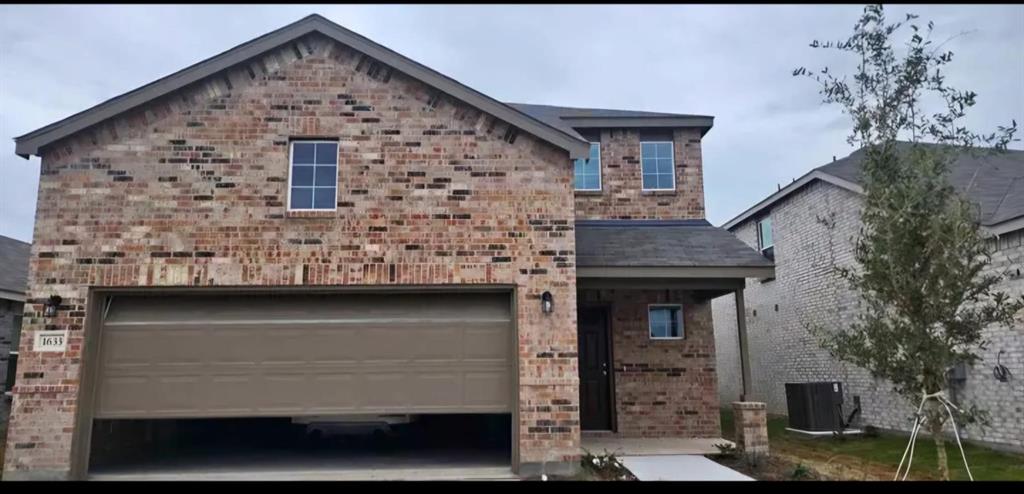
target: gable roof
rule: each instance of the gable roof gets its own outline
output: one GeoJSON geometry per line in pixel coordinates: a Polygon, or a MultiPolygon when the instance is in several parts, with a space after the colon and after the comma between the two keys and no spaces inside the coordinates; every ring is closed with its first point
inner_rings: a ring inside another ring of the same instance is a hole
{"type": "Polygon", "coordinates": [[[581,128],[650,127],[697,127],[701,129],[701,136],[705,135],[713,125],[713,117],[704,115],[679,114],[655,112],[589,108],[580,108],[518,103],[506,103],[510,106],[539,120],[573,135],[579,136],[577,129],[581,128]]]}
{"type": "MultiPolygon", "coordinates": [[[[1012,150],[996,153],[990,148],[977,148],[972,150],[958,153],[950,167],[949,181],[953,187],[979,207],[979,224],[998,234],[1003,230],[997,226],[1024,217],[1024,151],[1012,150]]],[[[864,156],[863,147],[841,159],[816,168],[724,224],[724,228],[731,229],[814,180],[821,180],[859,194],[863,193],[861,186],[861,166],[864,156]]],[[[898,142],[897,147],[905,151],[913,144],[908,142],[898,142]]]]}
{"type": "Polygon", "coordinates": [[[23,301],[27,287],[27,283],[31,244],[0,235],[0,299],[12,299],[23,301]]]}
{"type": "Polygon", "coordinates": [[[293,23],[237,46],[222,53],[49,125],[15,138],[16,154],[24,158],[38,154],[41,147],[68,136],[233,66],[281,45],[313,32],[318,32],[371,57],[520,129],[569,152],[571,158],[587,157],[590,145],[574,132],[569,133],[502,103],[345,28],[317,14],[313,14],[293,23]]]}

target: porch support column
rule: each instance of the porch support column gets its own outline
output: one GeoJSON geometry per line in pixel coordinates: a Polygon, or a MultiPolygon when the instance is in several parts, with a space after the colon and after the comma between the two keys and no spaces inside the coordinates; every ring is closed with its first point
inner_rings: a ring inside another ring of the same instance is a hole
{"type": "Polygon", "coordinates": [[[744,292],[743,288],[740,288],[735,291],[735,301],[736,309],[739,347],[742,385],[742,393],[738,401],[748,401],[751,397],[751,388],[750,365],[748,347],[746,321],[745,313],[744,292]]]}

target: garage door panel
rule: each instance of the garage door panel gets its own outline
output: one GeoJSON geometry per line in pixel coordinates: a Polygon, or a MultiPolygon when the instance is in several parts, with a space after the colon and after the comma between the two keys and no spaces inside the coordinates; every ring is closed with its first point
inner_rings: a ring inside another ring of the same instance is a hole
{"type": "Polygon", "coordinates": [[[512,410],[513,338],[507,293],[437,294],[297,296],[171,297],[117,297],[102,332],[96,416],[114,418],[251,416],[277,416],[344,413],[506,412],[512,410]]]}
{"type": "Polygon", "coordinates": [[[484,325],[466,330],[462,339],[464,350],[464,358],[469,359],[478,359],[507,361],[510,355],[515,353],[512,348],[512,340],[509,336],[509,329],[507,325],[501,326],[497,324],[484,325]]]}
{"type": "Polygon", "coordinates": [[[498,408],[505,406],[511,399],[511,387],[512,383],[510,373],[496,371],[494,372],[482,372],[466,373],[463,391],[464,404],[471,407],[498,408]]]}

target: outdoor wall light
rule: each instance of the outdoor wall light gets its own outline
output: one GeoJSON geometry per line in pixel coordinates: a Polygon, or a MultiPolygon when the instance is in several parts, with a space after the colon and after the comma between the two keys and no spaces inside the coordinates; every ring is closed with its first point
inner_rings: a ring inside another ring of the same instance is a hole
{"type": "Polygon", "coordinates": [[[58,295],[51,295],[45,303],[44,308],[44,317],[54,317],[57,313],[58,308],[62,302],[62,298],[58,295]]]}
{"type": "Polygon", "coordinates": [[[550,314],[553,309],[553,297],[551,293],[546,290],[541,296],[541,304],[542,312],[546,314],[550,314]]]}

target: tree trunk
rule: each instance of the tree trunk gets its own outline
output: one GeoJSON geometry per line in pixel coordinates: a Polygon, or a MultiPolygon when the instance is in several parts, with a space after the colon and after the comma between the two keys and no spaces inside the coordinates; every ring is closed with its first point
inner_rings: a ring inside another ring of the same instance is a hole
{"type": "Polygon", "coordinates": [[[950,479],[948,463],[943,435],[943,428],[941,422],[936,421],[938,425],[932,425],[931,430],[932,437],[936,447],[937,457],[937,465],[941,480],[949,481],[950,479]]]}

